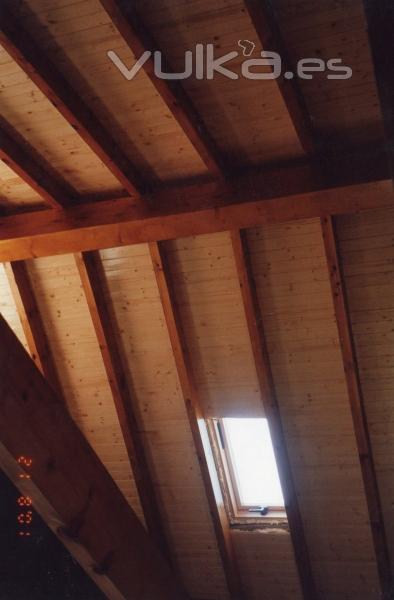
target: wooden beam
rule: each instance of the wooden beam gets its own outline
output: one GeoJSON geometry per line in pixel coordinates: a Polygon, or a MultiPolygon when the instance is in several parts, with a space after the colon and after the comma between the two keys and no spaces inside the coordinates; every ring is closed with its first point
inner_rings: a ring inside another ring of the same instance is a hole
{"type": "Polygon", "coordinates": [[[103,126],[99,120],[49,59],[48,53],[40,48],[31,36],[16,19],[3,2],[0,7],[0,43],[73,128],[97,155],[118,180],[134,200],[139,198],[142,183],[134,167],[108,131],[103,126]]]}
{"type": "Polygon", "coordinates": [[[380,101],[382,114],[386,132],[387,148],[387,153],[392,176],[394,180],[394,113],[393,109],[394,103],[394,72],[393,68],[394,60],[394,46],[393,42],[394,20],[394,5],[392,0],[364,0],[364,5],[367,21],[370,44],[375,71],[375,75],[380,101]]]}
{"type": "Polygon", "coordinates": [[[362,475],[363,479],[372,534],[383,597],[391,598],[393,591],[393,580],[387,543],[383,516],[367,421],[352,330],[342,270],[337,245],[332,217],[327,217],[321,220],[322,233],[324,241],[328,270],[329,270],[333,301],[342,353],[345,374],[362,475]]]}
{"type": "Polygon", "coordinates": [[[170,340],[187,413],[197,455],[219,549],[230,595],[233,600],[240,600],[244,597],[230,533],[230,525],[223,502],[218,502],[204,446],[204,441],[208,435],[205,421],[193,372],[193,366],[186,344],[182,326],[168,272],[164,250],[156,243],[150,243],[149,248],[170,340]]]}
{"type": "Polygon", "coordinates": [[[95,252],[74,255],[80,276],[82,286],[87,302],[99,345],[115,405],[125,444],[135,481],[148,530],[152,538],[165,556],[170,560],[170,554],[161,518],[161,514],[150,473],[149,465],[141,436],[136,410],[136,402],[130,392],[126,376],[122,364],[122,358],[113,324],[113,320],[108,304],[108,296],[105,292],[105,277],[101,260],[99,254],[95,252]]]}
{"type": "Polygon", "coordinates": [[[251,344],[261,393],[261,397],[269,427],[282,489],[290,532],[304,600],[316,600],[317,594],[315,587],[301,513],[299,506],[285,439],[280,411],[269,359],[262,317],[249,258],[249,253],[246,238],[239,230],[232,230],[231,238],[236,267],[251,344]]]}
{"type": "MultiPolygon", "coordinates": [[[[279,27],[271,0],[244,0],[253,24],[262,46],[264,50],[275,52],[281,57],[282,65],[282,73],[295,73],[295,69],[286,47],[279,27]]],[[[276,81],[301,144],[305,152],[310,155],[316,151],[316,143],[311,120],[306,103],[300,88],[296,75],[287,80],[284,76],[279,77],[276,81]]]]}
{"type": "Polygon", "coordinates": [[[391,178],[360,184],[326,188],[309,181],[305,183],[306,192],[295,192],[301,181],[295,182],[292,191],[269,187],[267,182],[244,178],[233,184],[209,184],[171,189],[155,195],[157,210],[131,208],[129,199],[98,202],[62,211],[43,211],[0,218],[0,261],[4,262],[46,256],[107,248],[216,232],[295,220],[358,212],[364,210],[394,206],[394,195],[391,178]]]}
{"type": "Polygon", "coordinates": [[[165,80],[158,78],[155,74],[153,55],[154,51],[160,51],[162,58],[162,70],[167,73],[172,72],[163,54],[146,29],[132,3],[127,0],[99,0],[136,58],[142,56],[145,51],[151,51],[153,56],[144,63],[143,68],[157,91],[212,174],[221,177],[223,170],[222,160],[215,144],[193,104],[180,83],[175,80],[165,80]]]}
{"type": "Polygon", "coordinates": [[[142,600],[184,600],[185,596],[179,590],[168,565],[149,538],[144,528],[66,410],[4,320],[0,317],[0,466],[23,493],[31,497],[35,508],[110,599],[138,598],[142,600]],[[30,479],[20,478],[23,471],[17,460],[20,456],[28,457],[33,461],[29,470],[30,479]]]}
{"type": "MultiPolygon", "coordinates": [[[[0,122],[0,159],[47,202],[54,208],[68,207],[72,204],[70,192],[60,183],[56,181],[53,177],[39,161],[35,157],[29,149],[16,140],[9,125],[5,126],[0,122]]],[[[78,195],[74,193],[75,199],[78,195]]]]}
{"type": "Polygon", "coordinates": [[[23,261],[17,261],[12,263],[5,263],[5,269],[15,304],[22,326],[31,357],[48,382],[57,393],[59,397],[62,395],[60,383],[56,366],[52,354],[38,305],[35,296],[26,265],[23,261]]]}

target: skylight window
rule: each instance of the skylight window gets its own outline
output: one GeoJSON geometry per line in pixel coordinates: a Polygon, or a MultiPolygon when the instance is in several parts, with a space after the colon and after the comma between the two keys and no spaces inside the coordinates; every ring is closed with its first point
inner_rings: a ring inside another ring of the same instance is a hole
{"type": "Polygon", "coordinates": [[[232,512],[235,517],[255,515],[265,516],[274,513],[278,516],[284,516],[284,502],[267,420],[262,418],[224,418],[215,421],[223,477],[222,486],[225,485],[225,495],[230,501],[232,512]]]}

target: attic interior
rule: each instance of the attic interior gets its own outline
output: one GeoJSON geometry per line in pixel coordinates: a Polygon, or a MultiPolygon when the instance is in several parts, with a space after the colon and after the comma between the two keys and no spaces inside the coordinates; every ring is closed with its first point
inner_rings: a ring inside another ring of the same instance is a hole
{"type": "Polygon", "coordinates": [[[8,560],[0,569],[0,598],[6,600],[329,600],[394,600],[394,78],[394,3],[386,0],[0,0],[0,480],[2,491],[0,545],[8,560]],[[16,585],[34,554],[38,561],[24,592],[16,585]],[[61,593],[49,580],[57,569],[65,591],[61,593]]]}

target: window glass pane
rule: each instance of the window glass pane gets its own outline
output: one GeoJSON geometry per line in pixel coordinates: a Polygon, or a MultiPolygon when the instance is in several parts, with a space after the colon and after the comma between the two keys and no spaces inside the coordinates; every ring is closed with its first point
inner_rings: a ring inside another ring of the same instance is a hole
{"type": "Polygon", "coordinates": [[[231,460],[235,474],[240,499],[242,506],[284,506],[283,498],[274,454],[267,421],[266,419],[231,418],[223,419],[231,460]]]}

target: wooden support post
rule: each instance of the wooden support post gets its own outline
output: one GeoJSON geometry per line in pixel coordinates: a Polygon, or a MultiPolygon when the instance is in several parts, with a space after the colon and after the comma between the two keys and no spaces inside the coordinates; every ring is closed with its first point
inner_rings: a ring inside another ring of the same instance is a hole
{"type": "Polygon", "coordinates": [[[329,270],[333,301],[342,353],[344,369],[346,380],[361,469],[364,485],[381,587],[384,598],[392,598],[394,592],[391,568],[380,498],[369,433],[359,374],[350,318],[340,260],[338,253],[334,226],[332,217],[326,217],[321,220],[322,233],[324,241],[328,270],[329,270]]]}
{"type": "Polygon", "coordinates": [[[102,356],[127,451],[148,530],[152,538],[165,556],[170,560],[170,554],[164,530],[159,507],[140,430],[136,413],[136,400],[131,396],[126,376],[122,364],[122,359],[108,304],[109,300],[105,292],[105,278],[102,264],[99,254],[95,252],[74,255],[79,272],[82,286],[87,302],[102,356]]]}
{"type": "Polygon", "coordinates": [[[111,600],[131,599],[150,600],[185,600],[168,565],[149,537],[144,528],[75,423],[4,320],[0,316],[0,466],[24,495],[33,499],[33,506],[111,600]],[[25,473],[17,460],[22,456],[30,458],[29,479],[19,477],[25,473]]]}
{"type": "Polygon", "coordinates": [[[230,533],[229,521],[223,503],[219,501],[215,491],[204,445],[208,436],[206,425],[193,372],[192,362],[186,345],[182,327],[170,281],[168,271],[165,266],[165,257],[163,249],[156,243],[150,243],[149,248],[160,296],[179,379],[185,403],[191,430],[204,484],[219,550],[223,565],[230,595],[233,600],[242,600],[244,597],[230,533]]]}
{"type": "Polygon", "coordinates": [[[52,386],[59,396],[62,395],[60,382],[58,376],[57,369],[53,358],[40,312],[35,296],[26,265],[23,261],[18,261],[11,263],[6,263],[4,265],[11,291],[22,326],[31,357],[46,379],[52,386]]]}
{"type": "Polygon", "coordinates": [[[303,523],[299,506],[285,439],[280,411],[275,389],[266,342],[261,313],[249,258],[249,254],[246,239],[239,230],[232,230],[231,235],[232,245],[243,303],[263,404],[270,431],[273,446],[283,494],[290,532],[304,600],[316,600],[317,597],[303,523]]]}

